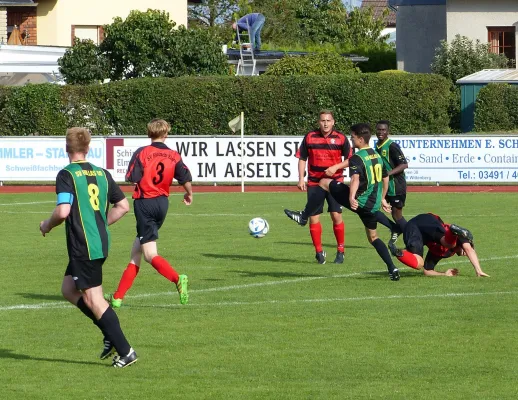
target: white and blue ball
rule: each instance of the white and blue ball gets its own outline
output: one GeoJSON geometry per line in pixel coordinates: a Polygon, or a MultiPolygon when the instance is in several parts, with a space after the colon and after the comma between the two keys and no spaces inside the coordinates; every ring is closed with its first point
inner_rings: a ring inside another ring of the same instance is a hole
{"type": "Polygon", "coordinates": [[[258,217],[251,219],[248,226],[250,235],[254,237],[255,238],[261,238],[265,236],[269,231],[269,224],[264,218],[258,217]]]}

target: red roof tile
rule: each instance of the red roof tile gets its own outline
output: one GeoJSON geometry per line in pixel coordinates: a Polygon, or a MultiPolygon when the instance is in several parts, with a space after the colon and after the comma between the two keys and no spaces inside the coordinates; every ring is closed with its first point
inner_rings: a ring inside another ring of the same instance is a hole
{"type": "MultiPolygon", "coordinates": [[[[367,8],[372,7],[374,11],[374,16],[378,18],[382,16],[384,10],[388,8],[388,0],[363,0],[362,3],[361,8],[367,8]]],[[[396,14],[393,10],[389,9],[390,11],[389,15],[385,18],[387,26],[396,26],[396,14]]]]}

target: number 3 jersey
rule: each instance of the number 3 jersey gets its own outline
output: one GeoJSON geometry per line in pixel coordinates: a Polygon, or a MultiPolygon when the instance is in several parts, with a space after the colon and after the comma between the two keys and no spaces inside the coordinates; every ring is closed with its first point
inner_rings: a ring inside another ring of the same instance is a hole
{"type": "Polygon", "coordinates": [[[173,179],[175,179],[182,185],[193,180],[188,168],[183,162],[179,153],[169,148],[163,142],[153,142],[152,144],[137,149],[129,163],[126,175],[126,181],[131,182],[136,184],[132,199],[152,198],[163,196],[168,196],[173,179]]]}
{"type": "Polygon", "coordinates": [[[57,205],[64,204],[71,204],[71,210],[65,221],[68,253],[71,260],[92,260],[108,257],[110,243],[110,234],[108,229],[107,214],[110,203],[114,204],[124,199],[124,194],[115,182],[109,172],[86,161],[80,161],[71,163],[58,173],[56,180],[57,205]]]}

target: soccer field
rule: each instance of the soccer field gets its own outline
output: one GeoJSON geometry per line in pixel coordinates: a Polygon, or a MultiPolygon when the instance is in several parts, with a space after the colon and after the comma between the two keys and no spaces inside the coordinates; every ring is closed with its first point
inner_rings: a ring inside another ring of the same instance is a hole
{"type": "MultiPolygon", "coordinates": [[[[390,282],[383,262],[368,243],[359,217],[345,210],[344,215],[346,226],[346,257],[344,265],[331,264],[336,250],[329,216],[322,217],[324,247],[328,254],[328,264],[317,265],[307,226],[303,229],[284,216],[283,208],[299,209],[305,204],[305,193],[195,193],[193,206],[185,207],[179,194],[171,195],[168,217],[160,232],[159,251],[179,272],[190,275],[190,303],[182,307],[175,288],[145,263],[118,313],[122,327],[140,359],[135,365],[119,371],[97,358],[103,346],[99,330],[76,309],[64,301],[59,290],[67,262],[64,226],[58,227],[45,238],[39,233],[39,222],[49,216],[55,205],[55,194],[0,194],[0,221],[2,228],[0,296],[0,399],[474,399],[518,399],[517,273],[518,247],[515,242],[516,193],[409,193],[404,213],[407,219],[421,212],[433,212],[472,231],[482,267],[492,278],[477,278],[466,256],[442,261],[437,269],[460,268],[459,277],[427,277],[400,264],[401,281],[390,282]],[[268,219],[271,230],[265,238],[255,239],[247,234],[248,221],[257,215],[268,219]]],[[[112,227],[112,249],[104,268],[104,292],[113,292],[127,263],[136,227],[132,212],[112,227]]],[[[381,225],[378,230],[383,240],[388,240],[389,231],[381,225]]]]}

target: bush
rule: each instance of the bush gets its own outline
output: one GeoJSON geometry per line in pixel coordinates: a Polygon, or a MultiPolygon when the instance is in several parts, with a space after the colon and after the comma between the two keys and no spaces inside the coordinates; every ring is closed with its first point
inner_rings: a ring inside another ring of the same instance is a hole
{"type": "Polygon", "coordinates": [[[440,76],[428,74],[365,74],[353,73],[348,75],[306,76],[286,76],[232,77],[228,76],[210,77],[149,78],[127,80],[101,85],[77,86],[31,85],[0,91],[0,135],[26,135],[36,132],[47,135],[63,135],[67,126],[80,125],[89,127],[94,134],[113,134],[136,135],[145,134],[147,122],[153,118],[164,118],[172,124],[172,133],[180,135],[214,135],[231,134],[227,123],[243,110],[245,114],[246,135],[301,135],[314,128],[319,110],[325,108],[334,110],[338,128],[347,131],[350,125],[360,122],[374,122],[381,119],[391,119],[393,133],[422,134],[448,132],[449,81],[440,76]]]}
{"type": "MultiPolygon", "coordinates": [[[[514,106],[518,98],[518,90],[512,88],[507,84],[489,84],[482,88],[478,94],[475,106],[474,131],[484,132],[499,131],[507,131],[517,127],[517,121],[513,121],[510,111],[509,106],[514,106]]],[[[516,117],[516,111],[512,110],[515,117],[516,117]]]]}
{"type": "Polygon", "coordinates": [[[349,59],[343,57],[337,53],[333,52],[319,53],[300,56],[287,56],[267,68],[265,75],[287,76],[288,75],[319,75],[342,74],[347,74],[359,72],[359,69],[355,67],[353,62],[349,59]]]}

